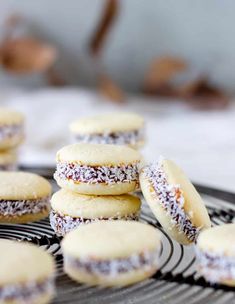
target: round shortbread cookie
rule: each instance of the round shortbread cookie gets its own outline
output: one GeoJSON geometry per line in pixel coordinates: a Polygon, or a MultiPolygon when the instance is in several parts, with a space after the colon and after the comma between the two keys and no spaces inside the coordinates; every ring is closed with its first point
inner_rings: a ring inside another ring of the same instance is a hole
{"type": "Polygon", "coordinates": [[[54,175],[57,182],[61,187],[79,193],[93,195],[115,195],[122,194],[134,191],[138,187],[139,171],[141,156],[138,152],[128,147],[123,146],[111,145],[87,144],[75,144],[62,148],[57,154],[57,167],[55,175],[54,175]]]}
{"type": "Polygon", "coordinates": [[[154,274],[158,267],[158,261],[161,244],[160,239],[160,234],[156,229],[149,225],[132,221],[102,221],[83,226],[68,233],[62,242],[62,248],[65,261],[64,268],[66,273],[72,278],[77,281],[91,285],[116,286],[122,286],[132,284],[147,278],[154,274]]]}
{"type": "Polygon", "coordinates": [[[235,286],[235,223],[231,224],[227,224],[211,228],[204,231],[199,235],[196,248],[196,252],[198,260],[198,268],[199,272],[204,276],[206,280],[212,283],[219,283],[231,286],[235,286]]]}
{"type": "Polygon", "coordinates": [[[133,148],[140,148],[144,143],[145,138],[144,133],[144,121],[142,117],[136,114],[130,113],[107,113],[103,114],[79,119],[75,121],[70,124],[70,130],[74,137],[77,142],[89,143],[98,144],[108,144],[125,145],[129,146],[133,148]]]}
{"type": "Polygon", "coordinates": [[[51,195],[51,185],[47,180],[40,176],[35,174],[24,172],[5,172],[1,171],[0,174],[0,222],[11,223],[22,223],[34,221],[41,219],[48,216],[50,208],[49,200],[51,195]]]}
{"type": "Polygon", "coordinates": [[[185,245],[190,244],[195,241],[200,231],[211,226],[209,216],[203,201],[197,191],[181,169],[173,162],[170,160],[164,159],[156,163],[143,168],[140,175],[140,185],[145,198],[154,214],[163,227],[169,235],[180,243],[185,245]]]}
{"type": "Polygon", "coordinates": [[[139,197],[133,195],[105,196],[89,196],[76,193],[62,189],[54,194],[51,199],[51,206],[52,208],[50,218],[52,228],[54,229],[57,235],[62,235],[80,226],[81,225],[100,220],[138,220],[141,204],[139,197]]]}
{"type": "Polygon", "coordinates": [[[37,246],[27,243],[0,239],[0,246],[1,255],[0,264],[0,302],[4,304],[10,304],[8,303],[16,304],[21,303],[44,304],[49,303],[53,296],[55,287],[54,288],[55,265],[52,257],[46,252],[37,246]]]}

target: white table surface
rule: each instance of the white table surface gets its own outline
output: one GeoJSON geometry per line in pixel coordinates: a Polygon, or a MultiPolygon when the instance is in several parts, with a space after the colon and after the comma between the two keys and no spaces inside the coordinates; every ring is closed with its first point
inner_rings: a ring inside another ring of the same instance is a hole
{"type": "Polygon", "coordinates": [[[193,181],[207,185],[217,187],[235,192],[235,104],[225,111],[215,111],[209,112],[193,111],[188,107],[177,101],[169,102],[144,98],[130,97],[127,103],[123,105],[118,105],[102,100],[94,93],[83,89],[68,88],[66,89],[44,89],[39,91],[27,92],[12,90],[4,90],[0,96],[0,104],[6,106],[17,109],[25,113],[27,120],[27,139],[20,152],[21,163],[27,165],[55,165],[55,153],[61,147],[69,143],[71,139],[69,135],[68,124],[73,119],[102,112],[119,111],[134,111],[143,115],[146,121],[148,141],[143,151],[146,160],[151,161],[158,159],[159,155],[171,158],[181,165],[193,181]]]}

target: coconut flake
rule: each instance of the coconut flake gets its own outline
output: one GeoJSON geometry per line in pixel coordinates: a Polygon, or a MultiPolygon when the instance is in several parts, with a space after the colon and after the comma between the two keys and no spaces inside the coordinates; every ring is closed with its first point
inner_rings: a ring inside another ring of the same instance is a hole
{"type": "Polygon", "coordinates": [[[196,254],[198,261],[198,269],[201,274],[205,277],[208,282],[215,283],[220,282],[224,280],[235,280],[235,257],[230,257],[226,256],[222,253],[218,254],[219,253],[205,252],[196,247],[196,254]]]}
{"type": "Polygon", "coordinates": [[[39,213],[44,211],[49,210],[50,206],[49,201],[49,197],[44,198],[35,200],[0,200],[0,215],[3,216],[21,216],[25,214],[32,214],[39,213]]]}
{"type": "Polygon", "coordinates": [[[101,260],[99,261],[93,258],[87,258],[81,257],[78,259],[65,254],[64,257],[64,261],[65,265],[71,268],[76,268],[79,270],[90,273],[95,275],[115,277],[119,274],[141,269],[145,269],[145,272],[157,267],[159,260],[159,250],[149,251],[146,250],[139,254],[133,254],[129,256],[131,257],[109,260],[101,260]]]}
{"type": "Polygon", "coordinates": [[[128,165],[112,166],[97,166],[95,167],[70,163],[63,163],[59,162],[57,165],[56,171],[54,176],[56,180],[57,178],[67,180],[65,179],[70,179],[76,182],[80,182],[94,184],[100,183],[113,184],[120,182],[123,183],[129,183],[134,181],[136,182],[138,181],[139,171],[138,163],[128,165]]]}
{"type": "Polygon", "coordinates": [[[190,241],[196,241],[197,237],[199,233],[199,228],[193,225],[191,221],[187,215],[184,210],[184,197],[179,185],[172,185],[167,183],[167,178],[162,165],[162,161],[158,162],[159,163],[149,165],[143,169],[144,175],[149,181],[155,192],[154,194],[157,198],[164,209],[171,218],[171,222],[178,228],[180,232],[185,234],[190,241]]]}
{"type": "Polygon", "coordinates": [[[102,220],[136,220],[136,222],[139,218],[139,212],[121,216],[122,215],[118,215],[111,217],[107,218],[101,217],[93,219],[86,219],[82,217],[77,218],[66,215],[64,215],[61,213],[55,212],[53,209],[50,214],[50,222],[51,226],[58,236],[63,236],[70,231],[80,226],[81,225],[88,224],[94,222],[96,222],[102,220]]]}
{"type": "Polygon", "coordinates": [[[7,302],[11,302],[11,301],[24,304],[30,304],[36,300],[38,298],[44,295],[45,294],[54,294],[55,289],[54,286],[54,277],[52,277],[40,282],[32,281],[27,283],[21,284],[16,284],[8,285],[0,287],[0,299],[1,303],[6,301],[7,302]]]}
{"type": "Polygon", "coordinates": [[[130,131],[120,132],[115,132],[109,133],[105,132],[101,134],[75,134],[75,140],[78,142],[88,143],[97,144],[106,144],[127,145],[134,145],[138,143],[139,142],[144,140],[144,130],[142,127],[142,129],[130,131]]]}

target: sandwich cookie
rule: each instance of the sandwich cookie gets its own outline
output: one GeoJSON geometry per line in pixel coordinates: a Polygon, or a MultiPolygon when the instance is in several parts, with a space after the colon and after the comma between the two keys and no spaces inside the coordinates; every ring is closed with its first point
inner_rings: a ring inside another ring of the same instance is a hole
{"type": "Polygon", "coordinates": [[[226,285],[235,287],[235,224],[226,224],[224,225],[218,226],[208,229],[200,234],[198,238],[196,249],[196,253],[198,261],[198,270],[200,274],[204,276],[206,280],[212,283],[220,283],[226,285]]]}
{"type": "Polygon", "coordinates": [[[24,116],[20,113],[15,111],[11,111],[3,108],[0,108],[0,150],[5,150],[14,147],[18,146],[23,140],[24,136],[24,116]]]}
{"type": "Polygon", "coordinates": [[[0,171],[13,171],[17,169],[17,154],[15,150],[3,150],[5,151],[0,151],[0,171]]]}
{"type": "Polygon", "coordinates": [[[140,148],[144,143],[145,138],[144,133],[144,121],[142,117],[136,114],[130,113],[106,113],[108,114],[98,115],[91,117],[83,118],[79,120],[75,121],[70,124],[70,130],[73,136],[77,142],[100,144],[129,145],[133,148],[140,148]]]}
{"type": "Polygon", "coordinates": [[[206,208],[199,194],[184,173],[173,161],[165,159],[161,159],[158,163],[146,166],[142,170],[140,176],[140,183],[142,191],[146,200],[157,219],[169,235],[178,242],[185,245],[195,242],[200,231],[211,226],[210,219],[206,208]]]}
{"type": "Polygon", "coordinates": [[[140,155],[137,151],[125,146],[96,144],[74,144],[62,148],[57,154],[57,168],[54,176],[59,186],[66,189],[82,194],[101,195],[116,195],[123,194],[134,191],[138,187],[139,173],[140,155]]]}
{"type": "Polygon", "coordinates": [[[83,226],[68,233],[62,241],[62,249],[64,257],[64,269],[68,276],[78,282],[85,283],[89,285],[114,286],[123,286],[135,283],[145,279],[153,275],[156,271],[158,267],[159,254],[161,246],[160,233],[153,227],[149,225],[132,221],[102,221],[83,226]]]}
{"type": "Polygon", "coordinates": [[[48,304],[53,297],[55,289],[54,285],[55,267],[53,259],[47,252],[36,246],[28,243],[0,239],[0,246],[1,257],[0,262],[0,303],[5,304],[48,304]]]}
{"type": "Polygon", "coordinates": [[[52,209],[50,215],[50,223],[57,235],[62,236],[66,233],[81,225],[100,220],[138,220],[140,211],[141,203],[140,199],[136,196],[132,195],[108,196],[91,196],[79,194],[62,189],[53,195],[51,201],[51,205],[52,209]]]}
{"type": "Polygon", "coordinates": [[[49,202],[51,194],[51,187],[49,182],[45,179],[35,174],[23,172],[5,172],[1,171],[0,174],[0,223],[24,223],[39,220],[49,215],[50,206],[49,202]]]}

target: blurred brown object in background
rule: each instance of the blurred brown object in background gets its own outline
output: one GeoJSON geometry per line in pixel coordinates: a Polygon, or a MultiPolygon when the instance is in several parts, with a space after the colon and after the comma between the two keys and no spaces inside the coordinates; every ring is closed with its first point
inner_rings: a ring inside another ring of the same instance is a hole
{"type": "Polygon", "coordinates": [[[201,78],[194,81],[185,85],[178,89],[179,96],[186,100],[190,102],[192,106],[198,109],[222,109],[227,107],[229,103],[229,97],[221,90],[214,85],[210,83],[207,77],[201,77],[201,78]]]}
{"type": "Polygon", "coordinates": [[[114,22],[114,21],[117,17],[119,11],[118,0],[106,0],[102,14],[101,18],[91,39],[90,43],[89,48],[93,56],[97,56],[101,52],[104,45],[105,40],[114,22]]]}
{"type": "Polygon", "coordinates": [[[104,69],[102,65],[102,53],[107,36],[113,26],[114,22],[118,15],[119,9],[119,0],[106,0],[103,10],[102,15],[99,21],[94,33],[91,38],[89,45],[89,50],[91,54],[91,59],[93,63],[93,67],[96,75],[97,75],[97,85],[99,93],[109,100],[115,102],[121,103],[125,100],[123,91],[115,81],[108,76],[104,69]]]}
{"type": "Polygon", "coordinates": [[[125,97],[124,93],[119,86],[118,87],[114,81],[106,75],[101,75],[99,78],[99,82],[98,86],[99,90],[99,93],[105,97],[109,100],[113,101],[117,103],[122,103],[125,101],[125,97]]]}
{"type": "Polygon", "coordinates": [[[6,39],[0,47],[0,61],[3,68],[11,72],[16,73],[31,73],[38,72],[38,73],[46,71],[55,61],[56,57],[56,49],[50,45],[40,41],[34,39],[29,37],[21,37],[23,38],[18,38],[6,39]]]}
{"type": "Polygon", "coordinates": [[[152,94],[160,96],[173,96],[177,95],[177,91],[175,87],[170,82],[173,77],[178,73],[183,71],[187,69],[187,64],[182,60],[177,58],[171,57],[160,57],[162,58],[157,58],[153,60],[148,69],[146,73],[144,84],[144,93],[153,95],[152,94]]]}
{"type": "Polygon", "coordinates": [[[50,44],[35,38],[25,33],[25,28],[28,28],[29,26],[24,18],[16,14],[11,14],[7,19],[4,26],[3,31],[3,37],[0,43],[0,64],[6,71],[17,74],[44,73],[47,80],[49,84],[55,85],[64,85],[64,82],[59,76],[56,72],[53,66],[57,58],[57,51],[55,47],[50,44]],[[20,28],[21,32],[23,28],[23,33],[16,35],[20,28]]]}

